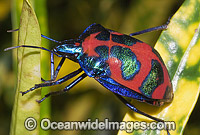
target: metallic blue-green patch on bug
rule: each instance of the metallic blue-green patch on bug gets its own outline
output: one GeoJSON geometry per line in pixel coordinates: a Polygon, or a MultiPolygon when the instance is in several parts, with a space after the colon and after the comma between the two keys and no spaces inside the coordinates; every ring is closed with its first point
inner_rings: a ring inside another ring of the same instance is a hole
{"type": "Polygon", "coordinates": [[[151,64],[152,66],[151,70],[148,75],[143,82],[140,88],[139,88],[142,92],[144,94],[149,96],[150,98],[156,88],[161,84],[164,82],[164,78],[162,78],[163,74],[163,71],[161,66],[159,62],[155,60],[152,60],[151,64]]]}
{"type": "Polygon", "coordinates": [[[127,35],[120,35],[112,34],[112,41],[117,43],[124,44],[124,45],[131,46],[137,43],[137,42],[141,42],[142,43],[141,41],[131,37],[127,35]]]}
{"type": "Polygon", "coordinates": [[[132,80],[137,73],[139,72],[140,68],[140,63],[137,59],[137,58],[133,52],[128,48],[124,48],[120,46],[114,46],[112,47],[110,52],[111,52],[110,56],[113,57],[114,57],[120,60],[122,64],[121,68],[122,74],[122,78],[125,80],[132,80]]]}

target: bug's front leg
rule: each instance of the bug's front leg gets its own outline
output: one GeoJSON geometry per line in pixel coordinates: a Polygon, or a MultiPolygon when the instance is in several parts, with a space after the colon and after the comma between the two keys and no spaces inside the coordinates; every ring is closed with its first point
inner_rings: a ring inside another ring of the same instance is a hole
{"type": "Polygon", "coordinates": [[[55,72],[54,65],[54,57],[52,52],[51,54],[50,57],[51,55],[50,60],[51,63],[50,66],[51,80],[46,80],[41,77],[41,80],[46,83],[49,82],[51,82],[55,80],[54,77],[54,70],[55,72]]]}
{"type": "Polygon", "coordinates": [[[60,62],[55,71],[54,75],[52,76],[53,78],[54,81],[56,79],[61,67],[62,67],[63,64],[66,58],[67,57],[63,57],[60,62]]]}
{"type": "MultiPolygon", "coordinates": [[[[133,105],[130,103],[120,95],[115,93],[114,93],[125,105],[135,112],[136,112],[149,118],[158,122],[166,122],[164,120],[154,117],[150,115],[139,110],[133,105]]],[[[170,135],[170,134],[167,128],[166,130],[168,135],[170,135]]]]}
{"type": "Polygon", "coordinates": [[[50,82],[55,81],[60,70],[60,69],[62,66],[66,58],[64,57],[63,56],[59,63],[55,71],[54,57],[53,53],[51,53],[51,67],[50,65],[51,69],[50,68],[51,72],[51,80],[46,80],[42,78],[41,79],[42,81],[46,83],[46,82],[50,82]]]}

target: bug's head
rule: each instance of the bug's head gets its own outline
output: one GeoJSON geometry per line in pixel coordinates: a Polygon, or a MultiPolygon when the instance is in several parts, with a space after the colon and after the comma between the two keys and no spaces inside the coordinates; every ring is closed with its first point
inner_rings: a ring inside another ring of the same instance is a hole
{"type": "Polygon", "coordinates": [[[81,46],[77,46],[74,44],[63,44],[61,45],[60,45],[53,49],[53,51],[61,55],[63,55],[63,56],[73,60],[76,59],[77,56],[82,53],[82,47],[81,46]]]}

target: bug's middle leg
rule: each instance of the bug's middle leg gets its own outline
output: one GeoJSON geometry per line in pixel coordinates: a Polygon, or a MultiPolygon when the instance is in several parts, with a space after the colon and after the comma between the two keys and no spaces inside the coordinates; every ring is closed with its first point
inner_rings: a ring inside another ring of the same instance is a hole
{"type": "Polygon", "coordinates": [[[83,71],[82,68],[79,68],[79,69],[67,75],[62,78],[61,78],[56,81],[51,81],[39,84],[35,84],[35,86],[26,91],[21,92],[23,91],[19,92],[22,93],[22,96],[25,94],[38,88],[49,86],[51,86],[55,85],[60,84],[74,77],[83,71]]]}
{"type": "Polygon", "coordinates": [[[81,75],[71,83],[62,90],[58,91],[54,91],[47,94],[41,99],[39,100],[35,100],[39,103],[40,103],[50,96],[53,95],[61,94],[68,91],[82,80],[87,76],[86,73],[84,73],[81,75]]]}

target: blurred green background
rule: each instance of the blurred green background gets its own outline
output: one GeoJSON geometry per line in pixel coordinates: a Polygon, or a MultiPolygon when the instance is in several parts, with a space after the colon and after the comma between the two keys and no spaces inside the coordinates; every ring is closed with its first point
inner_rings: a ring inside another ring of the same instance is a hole
{"type": "MultiPolygon", "coordinates": [[[[39,21],[44,22],[45,20],[47,30],[41,27],[41,33],[46,34],[50,37],[57,40],[62,40],[76,38],[82,33],[84,29],[94,22],[102,24],[104,27],[123,33],[127,34],[148,28],[164,24],[167,20],[169,16],[173,15],[183,2],[183,0],[164,0],[160,1],[156,0],[90,0],[48,0],[47,2],[43,1],[45,6],[41,9],[37,9],[37,10],[36,15],[40,16],[39,21]],[[45,11],[48,11],[41,17],[40,13],[45,11]]],[[[94,121],[96,117],[103,121],[106,117],[111,121],[121,121],[128,110],[128,108],[124,105],[111,93],[91,78],[87,78],[71,90],[69,93],[52,97],[51,108],[51,119],[55,121],[86,121],[89,117],[94,121]]],[[[12,59],[12,52],[4,52],[3,49],[12,45],[12,33],[6,33],[7,30],[18,28],[19,15],[17,18],[16,11],[13,7],[14,5],[23,4],[20,2],[17,3],[13,0],[0,0],[0,134],[5,135],[9,133],[10,124],[11,120],[11,116],[14,99],[16,83],[16,75],[14,71],[17,68],[12,59]]],[[[200,131],[200,116],[198,111],[200,106],[199,101],[197,104],[190,118],[185,130],[184,134],[198,134],[200,131]]],[[[102,134],[117,134],[117,131],[70,131],[70,133],[65,131],[52,131],[53,134],[91,134],[95,135],[102,134]]],[[[159,31],[136,36],[141,40],[153,46],[159,36],[160,32],[159,31]]],[[[66,61],[59,75],[59,77],[63,76],[71,71],[76,70],[79,66],[70,61],[66,61]]],[[[67,82],[60,86],[52,87],[52,90],[58,90],[63,88],[70,82],[67,82]]],[[[36,2],[32,1],[33,5],[36,9],[38,4],[41,4],[40,1],[36,2]]],[[[49,48],[55,47],[56,43],[50,43],[49,48]]]]}

